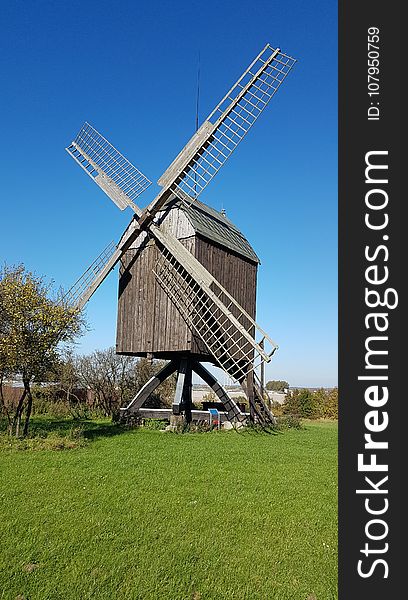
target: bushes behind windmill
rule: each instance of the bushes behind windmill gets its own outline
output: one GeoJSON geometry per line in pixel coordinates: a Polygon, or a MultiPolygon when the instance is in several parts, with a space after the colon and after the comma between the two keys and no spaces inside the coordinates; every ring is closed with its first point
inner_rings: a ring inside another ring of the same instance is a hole
{"type": "Polygon", "coordinates": [[[321,388],[313,391],[305,388],[300,389],[290,389],[286,395],[283,404],[273,403],[272,408],[275,416],[290,416],[307,419],[338,419],[338,388],[329,389],[321,388]]]}
{"type": "MultiPolygon", "coordinates": [[[[33,385],[33,415],[47,414],[52,417],[58,418],[71,417],[80,419],[87,418],[111,417],[115,420],[120,407],[132,398],[137,392],[163,365],[163,361],[116,355],[115,349],[112,347],[105,350],[96,351],[87,355],[77,356],[72,353],[67,353],[54,370],[48,374],[47,381],[33,385]]],[[[170,407],[175,388],[175,377],[166,380],[145,403],[146,407],[155,408],[170,407]]],[[[11,411],[22,392],[17,381],[3,386],[4,399],[11,411]]]]}
{"type": "MultiPolygon", "coordinates": [[[[67,353],[53,372],[48,374],[48,381],[33,386],[33,415],[45,414],[57,418],[72,417],[81,419],[86,418],[111,417],[115,420],[121,406],[125,405],[138,391],[163,365],[163,361],[117,355],[113,347],[81,356],[67,353]]],[[[289,390],[282,405],[276,401],[271,406],[276,417],[290,416],[299,418],[314,419],[325,418],[338,419],[338,388],[310,390],[302,388],[289,390]]],[[[165,381],[144,404],[147,408],[170,408],[174,395],[176,380],[174,376],[165,381]]],[[[18,402],[21,392],[19,387],[3,384],[4,401],[9,404],[10,410],[18,402]]],[[[247,399],[243,396],[234,400],[242,403],[242,410],[248,410],[247,399]]],[[[209,392],[202,400],[216,400],[215,395],[209,392]]]]}

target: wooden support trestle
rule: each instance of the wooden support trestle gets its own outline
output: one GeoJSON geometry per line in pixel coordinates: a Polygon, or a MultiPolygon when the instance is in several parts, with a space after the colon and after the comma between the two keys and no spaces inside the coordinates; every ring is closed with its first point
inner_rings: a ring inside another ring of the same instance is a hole
{"type": "Polygon", "coordinates": [[[173,415],[184,415],[187,423],[191,422],[192,418],[192,372],[194,371],[203,381],[209,385],[223,405],[229,421],[244,423],[246,418],[237,405],[218,382],[212,373],[205,368],[201,363],[187,356],[173,359],[169,362],[143,386],[127,406],[121,408],[121,415],[123,419],[136,415],[144,403],[160,384],[164,382],[168,377],[177,371],[177,379],[175,395],[172,407],[173,415]]]}

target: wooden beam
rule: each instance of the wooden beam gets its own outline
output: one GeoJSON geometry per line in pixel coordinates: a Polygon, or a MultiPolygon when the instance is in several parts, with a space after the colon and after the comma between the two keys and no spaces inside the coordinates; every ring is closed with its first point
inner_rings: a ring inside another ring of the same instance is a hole
{"type": "MultiPolygon", "coordinates": [[[[169,408],[165,409],[141,408],[137,411],[137,415],[144,419],[148,419],[169,420],[172,415],[172,409],[169,408]]],[[[192,422],[204,421],[209,422],[209,411],[192,410],[192,422]]],[[[230,421],[226,412],[219,412],[220,419],[222,423],[230,421]]],[[[249,418],[249,413],[241,413],[245,418],[249,418]]]]}
{"type": "Polygon", "coordinates": [[[194,361],[192,367],[195,373],[206,383],[210,386],[219,399],[223,404],[227,412],[227,416],[230,421],[237,421],[242,422],[246,420],[245,414],[241,412],[237,405],[232,398],[229,397],[227,393],[218,382],[212,373],[205,368],[201,363],[194,361]]]}
{"type": "Polygon", "coordinates": [[[185,415],[187,423],[191,423],[192,419],[192,361],[188,359],[187,365],[183,393],[182,401],[182,405],[185,415]]]}
{"type": "Polygon", "coordinates": [[[179,368],[179,362],[173,360],[168,363],[154,376],[144,385],[126,407],[121,408],[122,414],[132,414],[138,411],[146,400],[161,383],[179,368]]]}
{"type": "Polygon", "coordinates": [[[254,382],[253,371],[248,371],[246,378],[246,391],[249,403],[250,413],[251,422],[255,422],[255,417],[258,412],[256,408],[255,399],[254,382]]]}
{"type": "Polygon", "coordinates": [[[180,361],[178,368],[178,374],[175,395],[172,407],[173,413],[175,415],[180,415],[181,411],[185,381],[186,374],[187,368],[187,359],[183,357],[180,361]]]}

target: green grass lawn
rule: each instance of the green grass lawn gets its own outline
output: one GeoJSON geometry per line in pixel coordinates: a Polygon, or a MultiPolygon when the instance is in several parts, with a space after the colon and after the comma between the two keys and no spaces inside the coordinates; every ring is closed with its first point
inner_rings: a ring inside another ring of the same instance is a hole
{"type": "Polygon", "coordinates": [[[303,431],[290,430],[274,435],[251,433],[222,432],[180,435],[140,429],[124,431],[109,425],[90,424],[88,434],[92,439],[86,447],[69,450],[27,451],[5,450],[0,453],[0,467],[2,475],[1,503],[0,598],[9,600],[118,600],[143,599],[194,600],[221,599],[254,600],[333,600],[337,598],[337,426],[334,422],[308,423],[303,431]]]}

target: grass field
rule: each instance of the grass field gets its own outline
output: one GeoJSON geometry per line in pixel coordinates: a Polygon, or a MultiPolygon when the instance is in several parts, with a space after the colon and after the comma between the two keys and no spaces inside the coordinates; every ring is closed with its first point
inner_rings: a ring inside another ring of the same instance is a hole
{"type": "Polygon", "coordinates": [[[140,429],[124,432],[114,426],[94,422],[87,425],[89,441],[86,447],[60,451],[27,451],[5,450],[0,453],[1,489],[1,549],[0,598],[10,600],[134,600],[223,600],[333,600],[337,598],[337,424],[328,422],[308,423],[302,431],[290,430],[274,435],[228,432],[205,433],[180,435],[140,429]]]}

